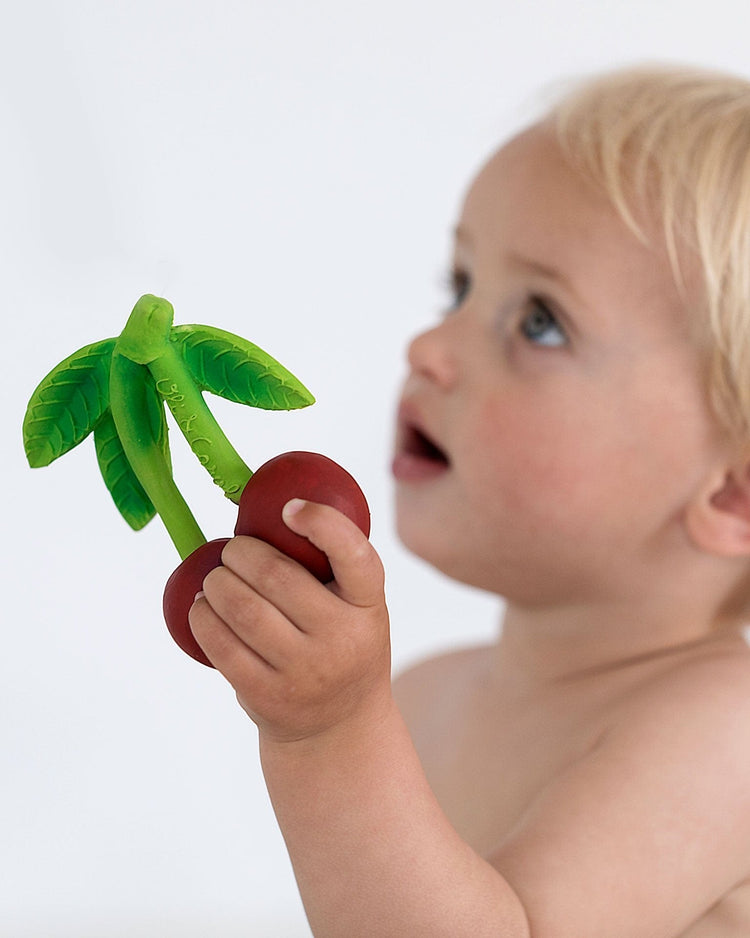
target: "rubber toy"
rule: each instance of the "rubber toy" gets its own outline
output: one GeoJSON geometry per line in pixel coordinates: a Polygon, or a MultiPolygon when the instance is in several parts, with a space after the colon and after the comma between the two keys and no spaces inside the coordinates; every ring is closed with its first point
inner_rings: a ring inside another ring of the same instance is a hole
{"type": "MultiPolygon", "coordinates": [[[[294,375],[258,346],[234,334],[206,325],[173,325],[174,309],[167,300],[148,294],[138,300],[119,337],[101,340],[79,349],[50,371],[31,395],[23,423],[23,441],[30,467],[45,467],[93,434],[99,469],[118,510],[134,531],[142,528],[158,513],[183,562],[168,581],[163,604],[169,630],[185,652],[205,664],[209,664],[189,630],[187,613],[205,574],[220,562],[220,550],[227,539],[208,543],[172,477],[166,406],[198,460],[229,499],[239,505],[241,496],[253,474],[224,434],[202,395],[207,391],[237,403],[270,410],[293,410],[314,404],[314,396],[294,375]]],[[[360,489],[342,468],[318,454],[292,454],[296,457],[312,457],[311,472],[324,459],[340,472],[326,468],[329,487],[335,491],[341,478],[355,501],[365,504],[345,513],[368,519],[356,522],[369,535],[369,512],[360,489]]],[[[282,503],[304,492],[293,490],[281,495],[282,503]]],[[[319,491],[320,500],[335,503],[319,491]]]]}

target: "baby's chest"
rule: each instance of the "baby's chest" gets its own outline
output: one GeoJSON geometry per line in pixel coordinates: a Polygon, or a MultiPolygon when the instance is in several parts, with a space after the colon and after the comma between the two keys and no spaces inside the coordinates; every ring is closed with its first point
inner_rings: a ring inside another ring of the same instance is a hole
{"type": "Polygon", "coordinates": [[[473,713],[458,708],[451,714],[443,713],[440,720],[415,732],[415,743],[432,789],[450,821],[462,837],[484,857],[496,849],[543,789],[594,746],[602,731],[602,721],[566,719],[559,714],[553,716],[473,713]]]}

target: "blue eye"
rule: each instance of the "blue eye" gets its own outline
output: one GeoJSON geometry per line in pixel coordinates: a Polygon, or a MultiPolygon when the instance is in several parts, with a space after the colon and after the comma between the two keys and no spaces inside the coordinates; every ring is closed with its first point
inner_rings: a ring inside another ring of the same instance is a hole
{"type": "Polygon", "coordinates": [[[470,282],[469,277],[465,272],[455,267],[450,273],[448,279],[448,286],[451,296],[451,300],[448,309],[449,312],[458,309],[464,302],[470,290],[470,282]]]}
{"type": "Polygon", "coordinates": [[[537,297],[532,297],[529,302],[528,310],[523,317],[520,324],[520,329],[525,338],[533,344],[546,347],[560,347],[566,345],[568,341],[567,337],[554,314],[550,310],[543,300],[537,297]]]}

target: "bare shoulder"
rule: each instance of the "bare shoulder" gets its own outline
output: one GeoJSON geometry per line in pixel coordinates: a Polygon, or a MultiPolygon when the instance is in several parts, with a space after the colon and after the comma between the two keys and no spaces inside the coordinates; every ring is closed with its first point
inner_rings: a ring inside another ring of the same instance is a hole
{"type": "MultiPolygon", "coordinates": [[[[685,786],[703,790],[703,797],[734,813],[737,830],[742,829],[746,844],[750,835],[750,650],[743,640],[729,640],[675,662],[638,688],[615,710],[604,739],[603,752],[639,752],[649,755],[655,766],[667,766],[677,782],[681,774],[685,786]]],[[[746,854],[746,874],[750,876],[750,854],[746,854]]]]}
{"type": "Polygon", "coordinates": [[[462,688],[470,686],[485,663],[488,646],[474,646],[447,651],[414,663],[398,674],[393,681],[393,691],[396,702],[408,722],[419,720],[427,709],[432,712],[440,700],[456,699],[461,693],[462,688]]]}
{"type": "MultiPolygon", "coordinates": [[[[550,780],[526,810],[524,817],[490,858],[523,899],[538,933],[557,936],[644,934],[683,935],[750,877],[750,654],[740,642],[720,642],[665,660],[644,679],[631,682],[627,693],[608,709],[602,734],[594,746],[550,780]]],[[[731,934],[714,926],[711,935],[731,934]]]]}
{"type": "Polygon", "coordinates": [[[631,717],[654,715],[654,720],[668,722],[676,718],[683,724],[688,718],[707,730],[717,719],[728,730],[737,727],[748,740],[748,751],[750,751],[750,648],[739,634],[675,658],[657,671],[652,677],[636,687],[623,707],[623,712],[631,717]]]}

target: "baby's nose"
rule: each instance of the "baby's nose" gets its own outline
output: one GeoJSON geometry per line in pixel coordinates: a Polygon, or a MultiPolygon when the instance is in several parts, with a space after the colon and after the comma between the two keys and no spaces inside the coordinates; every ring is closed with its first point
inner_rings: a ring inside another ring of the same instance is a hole
{"type": "Polygon", "coordinates": [[[452,387],[456,380],[458,372],[455,345],[447,334],[446,322],[442,322],[436,326],[416,336],[409,345],[407,358],[412,371],[429,379],[446,389],[452,387]]]}

